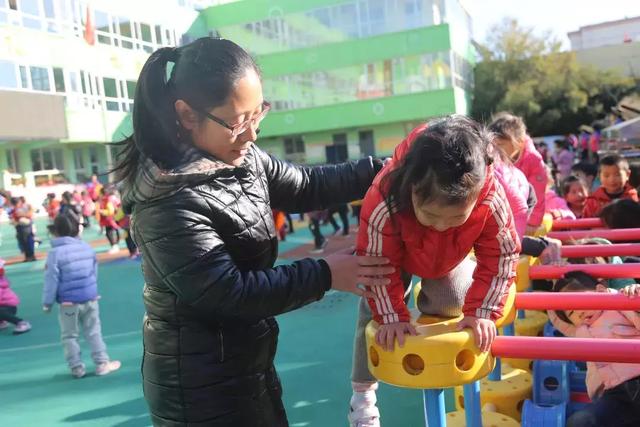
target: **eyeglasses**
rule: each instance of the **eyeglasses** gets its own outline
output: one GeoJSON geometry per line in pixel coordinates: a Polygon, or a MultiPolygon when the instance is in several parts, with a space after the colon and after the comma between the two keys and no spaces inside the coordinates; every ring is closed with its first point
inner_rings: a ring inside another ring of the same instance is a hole
{"type": "Polygon", "coordinates": [[[262,105],[262,111],[257,115],[241,123],[235,125],[231,125],[227,123],[223,120],[205,111],[202,112],[206,117],[217,123],[231,131],[231,136],[235,137],[245,132],[251,127],[257,126],[264,118],[270,109],[271,107],[271,103],[265,101],[262,105]]]}

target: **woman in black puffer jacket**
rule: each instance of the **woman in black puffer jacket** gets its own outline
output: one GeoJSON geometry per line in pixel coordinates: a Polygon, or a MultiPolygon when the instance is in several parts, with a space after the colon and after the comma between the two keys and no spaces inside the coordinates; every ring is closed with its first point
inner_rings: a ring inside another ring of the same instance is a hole
{"type": "Polygon", "coordinates": [[[337,254],[321,260],[305,259],[274,268],[278,245],[270,207],[291,212],[315,210],[361,198],[382,164],[369,158],[360,161],[325,167],[299,167],[277,160],[254,145],[261,121],[270,107],[263,99],[258,67],[246,52],[228,40],[204,38],[178,49],[165,47],[152,54],[141,72],[136,93],[133,117],[134,135],[126,141],[117,171],[123,184],[123,204],[132,215],[131,232],[143,255],[145,317],[143,374],[144,392],[155,426],[288,426],[281,398],[281,386],[273,364],[279,328],[273,317],[320,299],[331,288],[365,295],[358,284],[376,286],[387,284],[382,276],[391,272],[384,259],[337,254]],[[169,80],[165,76],[168,62],[174,63],[169,80]]]}

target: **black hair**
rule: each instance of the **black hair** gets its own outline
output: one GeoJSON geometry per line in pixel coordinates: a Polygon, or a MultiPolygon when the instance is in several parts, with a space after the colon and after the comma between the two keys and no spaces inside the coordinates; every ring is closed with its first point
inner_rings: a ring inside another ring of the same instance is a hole
{"type": "Polygon", "coordinates": [[[572,172],[581,172],[588,176],[596,177],[598,173],[598,166],[591,163],[581,162],[572,166],[571,169],[572,172]]]}
{"type": "MultiPolygon", "coordinates": [[[[564,277],[556,281],[553,288],[553,292],[591,291],[595,291],[599,282],[596,278],[582,271],[573,271],[565,274],[564,277]]],[[[565,322],[573,324],[567,316],[564,310],[557,310],[555,311],[559,318],[565,322]]]]}
{"type": "Polygon", "coordinates": [[[54,220],[53,224],[48,226],[48,230],[52,233],[57,237],[74,237],[78,236],[79,232],[79,223],[71,215],[63,214],[59,214],[54,220]]]}
{"type": "Polygon", "coordinates": [[[180,160],[180,145],[189,143],[185,130],[181,127],[174,105],[176,100],[182,99],[196,112],[200,114],[225,103],[237,82],[245,76],[248,70],[253,70],[260,76],[259,68],[251,56],[238,45],[228,40],[218,38],[204,37],[178,48],[167,47],[156,50],[145,63],[138,79],[134,100],[133,120],[133,135],[116,145],[124,147],[118,156],[118,163],[114,170],[119,181],[130,181],[135,177],[141,155],[151,158],[159,167],[167,168],[176,167],[180,160]],[[169,61],[174,64],[167,79],[168,65],[169,61]]]}
{"type": "Polygon", "coordinates": [[[630,199],[619,199],[610,203],[603,208],[599,216],[607,227],[613,229],[636,228],[640,228],[640,203],[634,201],[630,199]]]}
{"type": "Polygon", "coordinates": [[[555,145],[562,149],[569,149],[569,142],[565,139],[558,139],[554,140],[554,142],[555,145]]]}
{"type": "Polygon", "coordinates": [[[496,113],[489,126],[489,130],[499,138],[512,140],[514,142],[521,141],[526,135],[527,130],[524,121],[518,116],[506,112],[496,113]]]}
{"type": "Polygon", "coordinates": [[[573,184],[577,182],[584,186],[586,190],[587,188],[587,184],[581,179],[576,176],[572,175],[570,175],[563,179],[560,186],[561,195],[564,197],[570,192],[570,189],[573,184]]]}
{"type": "Polygon", "coordinates": [[[629,164],[627,160],[623,157],[617,154],[613,154],[602,157],[599,163],[601,166],[616,166],[627,171],[630,171],[629,164]]]}
{"type": "Polygon", "coordinates": [[[485,182],[488,167],[493,161],[489,147],[492,143],[492,137],[485,127],[470,118],[458,114],[428,122],[426,129],[416,137],[408,151],[396,167],[383,178],[382,186],[389,209],[394,204],[399,212],[408,209],[412,206],[412,194],[415,194],[422,203],[437,201],[449,205],[455,205],[466,201],[478,195],[485,182]]]}

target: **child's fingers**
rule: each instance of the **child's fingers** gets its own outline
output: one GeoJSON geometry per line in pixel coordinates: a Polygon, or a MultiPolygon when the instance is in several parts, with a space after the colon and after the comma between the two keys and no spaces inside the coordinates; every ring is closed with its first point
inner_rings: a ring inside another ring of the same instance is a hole
{"type": "Polygon", "coordinates": [[[418,334],[417,330],[416,329],[413,325],[409,323],[407,326],[406,330],[409,334],[414,335],[414,336],[418,334]]]}
{"type": "Polygon", "coordinates": [[[404,330],[402,331],[399,332],[401,333],[397,333],[397,338],[399,347],[404,347],[405,339],[405,332],[404,330]]]}

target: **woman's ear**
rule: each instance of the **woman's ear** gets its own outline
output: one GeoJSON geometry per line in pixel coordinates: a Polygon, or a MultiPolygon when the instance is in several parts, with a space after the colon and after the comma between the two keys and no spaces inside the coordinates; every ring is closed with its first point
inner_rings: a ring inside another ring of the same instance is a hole
{"type": "Polygon", "coordinates": [[[183,128],[189,130],[193,130],[198,123],[198,116],[194,110],[184,101],[181,98],[175,101],[174,106],[178,120],[183,128]]]}

